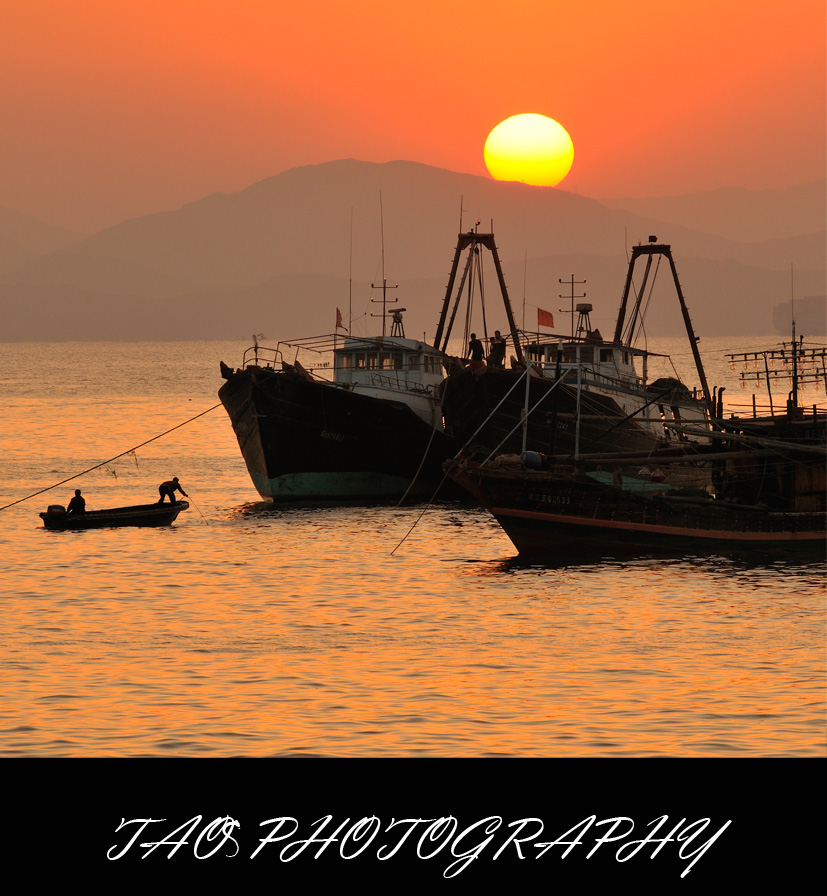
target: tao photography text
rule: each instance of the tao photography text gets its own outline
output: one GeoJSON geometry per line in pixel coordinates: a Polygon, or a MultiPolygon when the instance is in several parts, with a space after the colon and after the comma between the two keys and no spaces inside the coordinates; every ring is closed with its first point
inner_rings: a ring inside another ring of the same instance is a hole
{"type": "Polygon", "coordinates": [[[188,857],[200,860],[230,858],[287,863],[333,856],[345,861],[370,860],[385,862],[399,858],[437,863],[445,879],[457,877],[477,859],[493,861],[508,857],[524,860],[607,857],[621,864],[634,859],[670,859],[679,863],[680,877],[684,879],[732,825],[731,819],[720,823],[707,817],[693,820],[662,815],[642,824],[627,816],[600,818],[592,814],[570,825],[550,825],[535,816],[508,821],[501,816],[487,816],[462,826],[456,817],[382,819],[376,816],[339,820],[328,814],[306,825],[294,816],[276,816],[261,821],[251,829],[229,815],[207,820],[200,814],[178,824],[165,818],[122,818],[115,829],[116,837],[106,854],[109,860],[188,857]]]}

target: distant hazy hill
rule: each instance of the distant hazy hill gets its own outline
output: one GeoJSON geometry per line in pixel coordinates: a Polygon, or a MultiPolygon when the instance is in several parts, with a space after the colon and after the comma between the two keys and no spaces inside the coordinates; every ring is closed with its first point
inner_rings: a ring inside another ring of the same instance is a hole
{"type": "MultiPolygon", "coordinates": [[[[661,205],[661,220],[561,190],[528,187],[402,161],[380,164],[342,160],[292,169],[234,194],[215,194],[176,210],[130,220],[72,244],[33,253],[0,277],[5,340],[94,339],[249,339],[252,333],[264,332],[269,341],[332,331],[338,306],[346,317],[352,303],[355,333],[382,332],[370,285],[381,283],[383,243],[385,276],[400,287],[392,292],[408,310],[405,319],[408,335],[432,337],[448,277],[458,229],[494,229],[517,318],[533,329],[538,305],[552,311],[564,305],[562,278],[587,279],[586,291],[595,308],[592,321],[610,333],[626,273],[626,247],[654,234],[672,246],[696,329],[706,335],[772,332],[774,306],[789,299],[790,266],[795,265],[795,283],[803,295],[825,293],[825,234],[782,227],[776,218],[773,240],[729,239],[678,220],[663,222],[669,207],[661,205]]],[[[651,305],[649,333],[671,334],[681,326],[672,291],[651,305]]],[[[503,324],[493,272],[486,284],[489,327],[503,324]]],[[[757,214],[763,192],[744,203],[744,235],[757,214]]],[[[717,194],[700,194],[708,198],[711,220],[718,214],[717,194]]],[[[775,193],[766,202],[768,216],[780,206],[775,193]]]]}
{"type": "Polygon", "coordinates": [[[600,201],[607,207],[627,210],[643,217],[665,221],[742,242],[759,242],[824,232],[827,221],[827,179],[815,182],[779,190],[751,191],[739,188],[726,188],[693,194],[669,197],[606,199],[600,201]]]}

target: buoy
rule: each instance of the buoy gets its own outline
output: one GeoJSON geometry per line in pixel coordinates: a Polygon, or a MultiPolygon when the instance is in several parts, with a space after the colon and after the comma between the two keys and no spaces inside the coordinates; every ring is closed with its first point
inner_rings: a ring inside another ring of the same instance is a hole
{"type": "Polygon", "coordinates": [[[522,460],[527,469],[541,470],[543,465],[543,455],[535,451],[524,451],[521,455],[522,460]]]}

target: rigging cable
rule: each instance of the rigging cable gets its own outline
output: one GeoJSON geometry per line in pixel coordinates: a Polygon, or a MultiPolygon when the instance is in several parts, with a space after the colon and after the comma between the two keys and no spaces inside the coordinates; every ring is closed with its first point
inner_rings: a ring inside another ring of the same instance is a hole
{"type": "Polygon", "coordinates": [[[102,467],[111,462],[134,452],[138,449],[152,442],[157,440],[207,414],[223,406],[219,403],[160,434],[148,439],[132,448],[61,481],[1,507],[1,511],[58,487],[102,467]]]}
{"type": "Polygon", "coordinates": [[[652,278],[652,282],[649,290],[649,294],[644,307],[640,315],[639,334],[643,334],[644,344],[644,349],[648,351],[648,335],[646,330],[645,321],[652,298],[662,258],[659,254],[657,261],[654,274],[652,278]]]}
{"type": "Polygon", "coordinates": [[[483,273],[482,257],[478,254],[477,261],[480,301],[480,306],[482,318],[483,332],[486,346],[488,343],[488,337],[485,310],[485,291],[483,273]]]}
{"type": "Polygon", "coordinates": [[[648,277],[649,267],[647,267],[641,289],[641,294],[637,296],[633,315],[627,325],[625,339],[628,346],[633,347],[637,341],[635,337],[635,330],[639,336],[642,331],[645,347],[648,343],[645,325],[645,320],[652,297],[661,262],[663,256],[658,256],[648,296],[641,310],[641,304],[644,300],[643,291],[646,287],[646,281],[648,277]]]}
{"type": "Polygon", "coordinates": [[[466,310],[466,315],[464,333],[464,345],[467,346],[469,341],[472,324],[474,298],[475,266],[474,245],[470,250],[471,254],[469,257],[468,270],[470,275],[468,278],[468,287],[466,310]]]}

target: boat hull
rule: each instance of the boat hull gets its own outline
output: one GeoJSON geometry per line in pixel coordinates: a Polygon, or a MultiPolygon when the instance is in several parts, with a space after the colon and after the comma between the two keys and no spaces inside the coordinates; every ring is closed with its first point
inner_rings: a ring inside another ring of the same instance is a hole
{"type": "Polygon", "coordinates": [[[50,511],[39,514],[46,528],[52,530],[79,530],[116,527],[155,527],[171,525],[182,511],[188,509],[189,503],[185,501],[178,501],[173,503],[158,503],[143,505],[137,505],[87,512],[80,514],[71,514],[50,511]]]}
{"type": "Polygon", "coordinates": [[[535,472],[494,471],[462,465],[451,474],[491,512],[522,556],[560,559],[571,553],[709,552],[724,549],[759,550],[781,547],[807,547],[824,549],[827,539],[825,512],[779,512],[760,507],[741,506],[710,498],[669,495],[634,494],[582,476],[565,476],[535,472]]]}
{"type": "Polygon", "coordinates": [[[277,501],[356,500],[399,500],[407,492],[411,498],[430,498],[441,483],[440,494],[457,495],[462,493],[443,473],[443,463],[456,452],[454,440],[422,419],[402,401],[374,397],[284,371],[247,369],[234,373],[219,390],[219,397],[229,416],[253,484],[263,499],[277,501]]]}
{"type": "Polygon", "coordinates": [[[526,405],[525,385],[517,382],[523,371],[488,368],[478,374],[467,368],[448,376],[441,387],[446,429],[462,445],[473,444],[488,449],[519,453],[523,448],[553,455],[573,455],[577,452],[601,452],[646,451],[662,442],[667,434],[642,425],[637,418],[628,416],[647,401],[646,397],[624,395],[619,391],[616,397],[583,390],[579,404],[576,385],[564,383],[552,389],[555,381],[543,376],[531,376],[529,380],[528,408],[536,408],[530,413],[524,447],[522,422],[526,405]]]}

